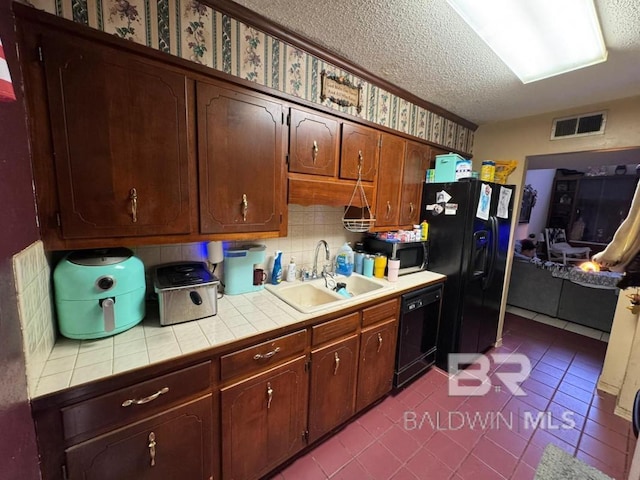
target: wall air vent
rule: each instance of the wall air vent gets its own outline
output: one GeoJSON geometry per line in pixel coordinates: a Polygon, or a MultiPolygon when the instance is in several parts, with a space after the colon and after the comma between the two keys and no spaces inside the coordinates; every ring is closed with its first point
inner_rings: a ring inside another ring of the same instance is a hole
{"type": "Polygon", "coordinates": [[[559,118],[553,120],[551,135],[551,140],[577,137],[591,135],[603,134],[605,129],[606,119],[606,112],[598,112],[585,114],[579,116],[559,118]]]}

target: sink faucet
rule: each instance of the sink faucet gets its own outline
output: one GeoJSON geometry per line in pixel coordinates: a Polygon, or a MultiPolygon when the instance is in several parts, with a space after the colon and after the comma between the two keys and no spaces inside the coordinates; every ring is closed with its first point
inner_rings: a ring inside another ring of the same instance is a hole
{"type": "MultiPolygon", "coordinates": [[[[318,257],[319,251],[321,246],[324,246],[325,252],[326,262],[329,262],[330,258],[329,248],[327,243],[325,240],[321,240],[317,243],[315,251],[313,268],[312,273],[312,278],[318,278],[318,272],[317,267],[318,257]]],[[[325,274],[326,272],[326,265],[324,265],[322,273],[325,274]]]]}

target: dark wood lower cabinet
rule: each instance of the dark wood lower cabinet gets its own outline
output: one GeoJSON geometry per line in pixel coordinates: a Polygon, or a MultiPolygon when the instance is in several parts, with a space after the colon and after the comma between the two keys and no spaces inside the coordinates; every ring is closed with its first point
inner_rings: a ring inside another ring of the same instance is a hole
{"type": "Polygon", "coordinates": [[[259,478],[282,463],[306,445],[306,428],[308,397],[308,378],[305,370],[306,356],[301,356],[288,362],[242,381],[221,389],[222,423],[222,479],[227,480],[246,480],[259,478]]]}
{"type": "Polygon", "coordinates": [[[397,337],[397,319],[392,317],[387,320],[362,330],[361,337],[361,342],[356,400],[356,411],[359,411],[380,398],[391,390],[395,360],[397,337]]]}
{"type": "Polygon", "coordinates": [[[324,434],[346,421],[354,414],[355,402],[355,389],[357,372],[358,352],[358,335],[353,335],[345,339],[312,351],[311,360],[310,396],[309,405],[310,410],[309,423],[309,441],[313,442],[324,434]]]}
{"type": "Polygon", "coordinates": [[[207,396],[179,406],[152,417],[68,448],[66,452],[68,480],[94,480],[133,479],[138,480],[213,479],[212,457],[213,453],[212,410],[212,395],[207,396]]]}

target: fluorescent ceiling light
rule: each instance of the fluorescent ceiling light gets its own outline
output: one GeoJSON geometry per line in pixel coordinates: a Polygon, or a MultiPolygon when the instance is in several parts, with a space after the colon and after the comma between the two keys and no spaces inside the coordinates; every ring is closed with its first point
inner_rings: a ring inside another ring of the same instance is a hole
{"type": "Polygon", "coordinates": [[[593,0],[446,0],[454,9],[494,51],[500,58],[524,83],[528,83],[606,61],[607,53],[597,16],[593,0]]]}

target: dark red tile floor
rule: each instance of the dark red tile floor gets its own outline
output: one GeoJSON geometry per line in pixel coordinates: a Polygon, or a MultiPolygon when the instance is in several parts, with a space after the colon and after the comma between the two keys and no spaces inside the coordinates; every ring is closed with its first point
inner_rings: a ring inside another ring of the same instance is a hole
{"type": "Polygon", "coordinates": [[[514,396],[497,377],[497,373],[519,371],[519,366],[492,363],[489,376],[492,387],[484,396],[449,396],[447,375],[435,367],[406,388],[389,396],[325,441],[306,453],[272,478],[280,480],[334,479],[359,480],[471,479],[475,480],[532,479],[545,446],[552,443],[614,478],[625,479],[636,442],[629,422],[613,414],[614,397],[595,389],[606,351],[606,343],[507,313],[502,346],[492,353],[524,353],[529,358],[532,369],[528,379],[521,384],[526,396],[514,396]]]}

